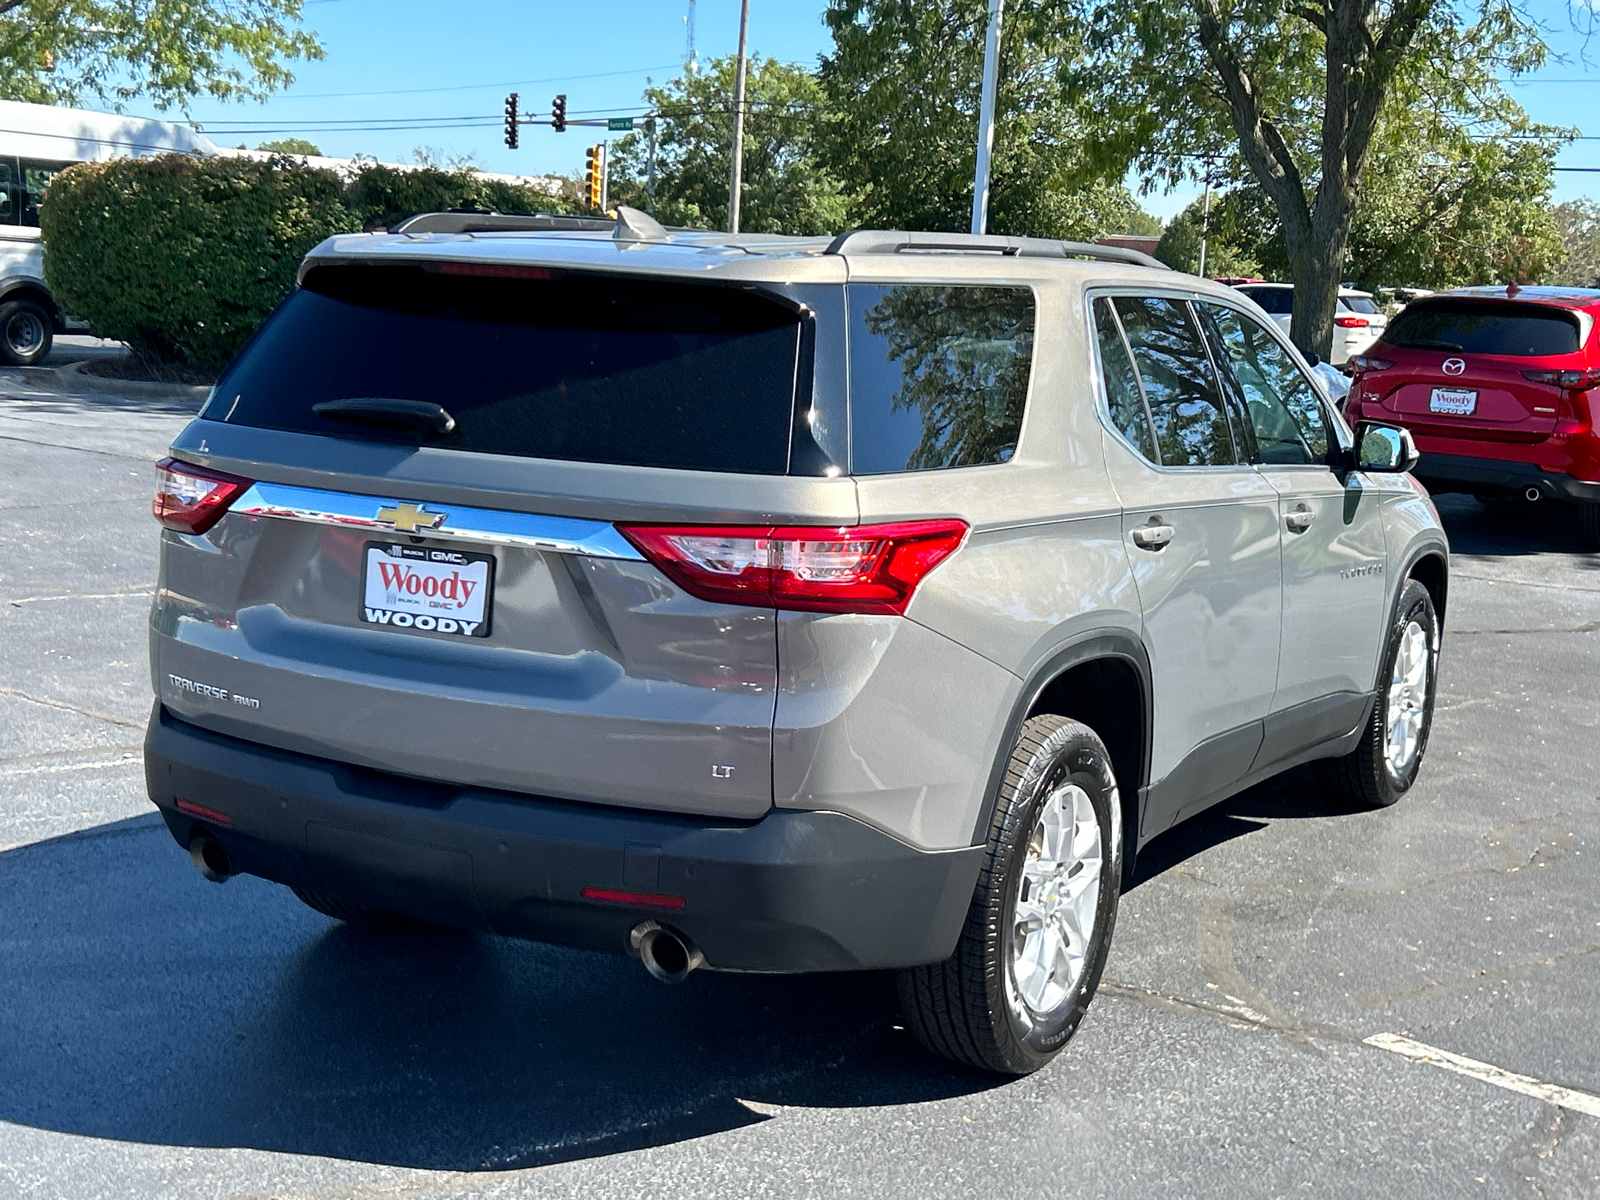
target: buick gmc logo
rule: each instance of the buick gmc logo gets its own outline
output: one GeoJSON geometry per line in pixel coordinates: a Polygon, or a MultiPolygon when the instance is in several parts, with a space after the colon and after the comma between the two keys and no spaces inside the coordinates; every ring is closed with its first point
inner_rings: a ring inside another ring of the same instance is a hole
{"type": "Polygon", "coordinates": [[[1451,357],[1443,361],[1442,368],[1443,372],[1447,375],[1454,376],[1461,376],[1467,367],[1463,359],[1451,357]]]}

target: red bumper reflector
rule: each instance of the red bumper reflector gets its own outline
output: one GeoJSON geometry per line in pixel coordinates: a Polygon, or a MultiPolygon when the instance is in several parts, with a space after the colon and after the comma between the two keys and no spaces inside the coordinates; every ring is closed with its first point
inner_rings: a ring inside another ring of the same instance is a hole
{"type": "Polygon", "coordinates": [[[223,825],[231,825],[231,818],[227,813],[202,805],[194,803],[182,797],[174,797],[176,807],[182,812],[213,823],[223,825]]]}
{"type": "Polygon", "coordinates": [[[581,895],[587,899],[634,906],[673,910],[683,910],[687,903],[683,897],[665,894],[656,894],[587,886],[581,889],[581,895]]]}

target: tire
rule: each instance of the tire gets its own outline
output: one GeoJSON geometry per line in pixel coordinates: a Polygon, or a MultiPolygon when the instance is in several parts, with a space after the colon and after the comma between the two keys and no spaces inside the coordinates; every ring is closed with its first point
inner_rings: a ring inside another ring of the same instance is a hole
{"type": "Polygon", "coordinates": [[[1039,716],[1025,723],[1013,749],[992,819],[986,856],[955,954],[945,962],[900,970],[898,980],[902,1011],[908,1028],[929,1051],[958,1063],[1002,1074],[1026,1075],[1048,1064],[1075,1032],[1098,985],[1112,937],[1121,882],[1122,830],[1120,799],[1110,757],[1100,738],[1088,726],[1056,716],[1039,716]],[[1059,885],[1084,877],[1084,871],[1099,871],[1087,888],[1074,889],[1083,901],[1048,907],[1068,892],[1059,885]],[[1070,955],[1049,954],[1050,971],[1026,970],[1032,951],[1058,949],[1064,933],[1070,955]],[[1081,935],[1086,903],[1092,903],[1087,939],[1081,935]],[[1065,863],[1052,878],[1042,862],[1065,863]],[[1054,834],[1065,826],[1065,846],[1054,834]]]}
{"type": "Polygon", "coordinates": [[[417,928],[426,927],[426,922],[379,909],[352,903],[332,894],[312,891],[293,885],[290,890],[306,905],[316,911],[335,920],[351,924],[374,925],[390,928],[417,928]]]}
{"type": "Polygon", "coordinates": [[[1437,689],[1437,670],[1440,640],[1438,623],[1430,593],[1416,580],[1408,580],[1401,592],[1386,642],[1379,677],[1379,691],[1368,726],[1356,748],[1341,758],[1323,760],[1313,765],[1324,787],[1338,799],[1357,807],[1378,808],[1394,804],[1408,791],[1416,779],[1427,744],[1437,689]],[[1391,730],[1400,738],[1394,754],[1390,753],[1391,730]],[[1418,678],[1418,662],[1423,676],[1418,678]]]}
{"type": "Polygon", "coordinates": [[[1580,501],[1577,507],[1578,526],[1582,543],[1586,549],[1600,551],[1600,501],[1580,501]]]}
{"type": "Polygon", "coordinates": [[[48,313],[39,305],[29,300],[19,299],[0,304],[0,361],[13,366],[35,366],[46,358],[53,346],[53,323],[48,313]]]}

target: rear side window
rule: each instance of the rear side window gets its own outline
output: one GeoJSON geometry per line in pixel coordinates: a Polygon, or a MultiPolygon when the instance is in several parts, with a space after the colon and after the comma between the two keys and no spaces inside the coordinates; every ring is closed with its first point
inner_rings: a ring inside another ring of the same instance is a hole
{"type": "Polygon", "coordinates": [[[1407,307],[1390,323],[1382,339],[1392,346],[1517,357],[1534,357],[1575,353],[1580,347],[1578,318],[1573,314],[1538,305],[1496,300],[1436,299],[1418,301],[1407,307]]]}
{"type": "Polygon", "coordinates": [[[313,269],[219,381],[204,418],[272,429],[518,456],[668,468],[772,474],[787,473],[797,386],[809,386],[808,341],[799,313],[773,300],[742,289],[524,268],[518,277],[479,274],[471,265],[443,264],[441,269],[406,266],[335,266],[313,269]],[[312,411],[319,402],[353,399],[416,401],[441,405],[456,422],[449,433],[339,421],[312,411]]]}
{"type": "Polygon", "coordinates": [[[1357,313],[1371,315],[1379,314],[1381,310],[1372,299],[1360,296],[1339,296],[1338,301],[1338,308],[1357,313]]]}
{"type": "Polygon", "coordinates": [[[877,474],[999,463],[1011,459],[1018,443],[1030,379],[1035,327],[1035,301],[1028,287],[853,284],[849,286],[850,346],[851,472],[877,474]]]}
{"type": "Polygon", "coordinates": [[[1292,311],[1292,290],[1287,288],[1265,288],[1263,289],[1245,289],[1244,293],[1267,313],[1275,315],[1290,315],[1292,311]]]}
{"type": "Polygon", "coordinates": [[[1201,337],[1186,302],[1169,298],[1116,296],[1113,300],[1140,376],[1154,427],[1163,466],[1207,466],[1232,464],[1239,461],[1226,411],[1201,337]]]}
{"type": "Polygon", "coordinates": [[[1148,412],[1139,380],[1109,298],[1101,297],[1094,301],[1094,317],[1103,385],[1112,422],[1130,444],[1152,463],[1161,462],[1155,446],[1148,412]]]}

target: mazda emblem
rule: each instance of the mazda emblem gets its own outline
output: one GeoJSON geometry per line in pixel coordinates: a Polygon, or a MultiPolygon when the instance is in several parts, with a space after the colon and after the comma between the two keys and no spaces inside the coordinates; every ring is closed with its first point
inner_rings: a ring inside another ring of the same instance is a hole
{"type": "Polygon", "coordinates": [[[1442,370],[1446,375],[1455,376],[1459,376],[1463,374],[1466,368],[1466,363],[1462,359],[1453,357],[1445,360],[1442,365],[1442,370]]]}

